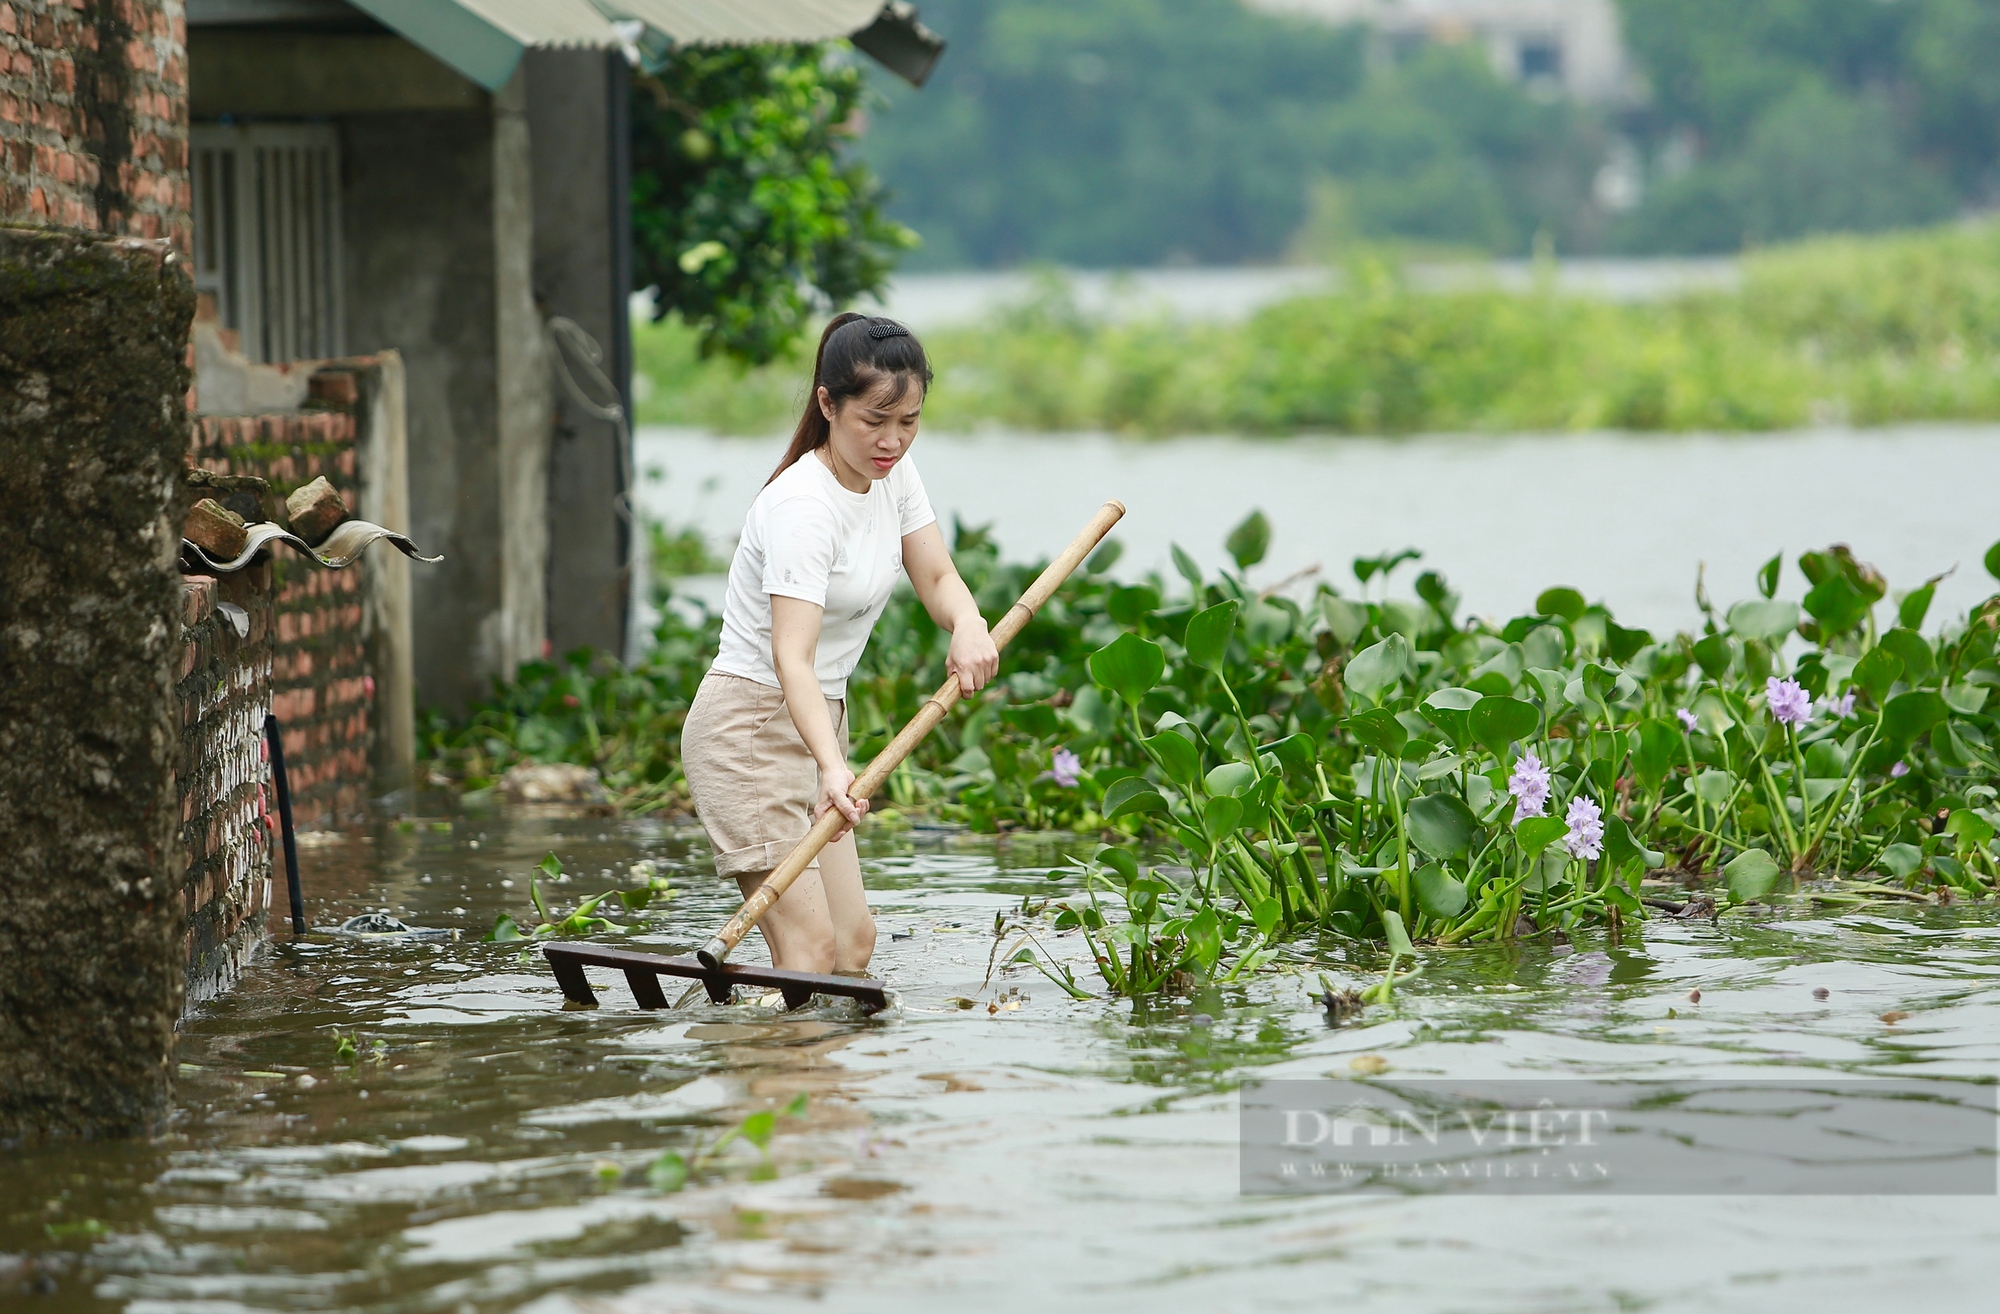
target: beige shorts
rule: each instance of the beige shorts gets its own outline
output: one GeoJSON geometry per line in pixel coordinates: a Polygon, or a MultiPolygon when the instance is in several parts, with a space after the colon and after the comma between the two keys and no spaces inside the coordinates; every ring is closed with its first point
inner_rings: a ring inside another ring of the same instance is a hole
{"type": "MultiPolygon", "coordinates": [[[[809,830],[819,782],[818,766],[796,729],[781,690],[746,678],[711,671],[703,678],[682,731],[682,764],[692,799],[713,846],[718,874],[728,879],[774,869],[809,830]]],[[[827,706],[843,755],[849,746],[845,701],[828,698],[827,706]]]]}

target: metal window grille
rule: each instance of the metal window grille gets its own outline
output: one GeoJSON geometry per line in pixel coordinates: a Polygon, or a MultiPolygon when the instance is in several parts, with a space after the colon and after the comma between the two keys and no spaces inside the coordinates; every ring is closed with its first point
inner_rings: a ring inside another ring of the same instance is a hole
{"type": "Polygon", "coordinates": [[[344,352],[337,131],[330,125],[196,125],[191,132],[196,288],[213,295],[222,325],[238,332],[242,352],[252,360],[269,363],[336,356],[344,352]]]}

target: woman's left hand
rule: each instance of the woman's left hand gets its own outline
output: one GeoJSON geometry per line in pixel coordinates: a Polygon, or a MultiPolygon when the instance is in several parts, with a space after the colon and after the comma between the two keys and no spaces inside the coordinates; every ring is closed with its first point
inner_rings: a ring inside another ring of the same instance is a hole
{"type": "Polygon", "coordinates": [[[998,664],[998,650],[983,619],[975,615],[953,629],[947,660],[947,672],[958,676],[962,695],[975,693],[994,679],[998,664]]]}

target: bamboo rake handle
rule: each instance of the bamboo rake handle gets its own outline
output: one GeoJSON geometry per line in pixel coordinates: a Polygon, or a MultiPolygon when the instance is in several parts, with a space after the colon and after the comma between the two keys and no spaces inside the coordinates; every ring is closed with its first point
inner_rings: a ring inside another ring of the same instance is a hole
{"type": "MultiPolygon", "coordinates": [[[[838,810],[830,807],[725,925],[698,950],[698,957],[709,970],[717,970],[730,952],[838,833],[846,821],[838,810]]],[[[1004,649],[1121,518],[1126,510],[1121,501],[1108,501],[1066,549],[1055,558],[990,632],[997,648],[1004,649]]],[[[957,675],[951,675],[851,787],[849,797],[859,800],[871,798],[891,774],[944,717],[961,696],[957,675]]]]}

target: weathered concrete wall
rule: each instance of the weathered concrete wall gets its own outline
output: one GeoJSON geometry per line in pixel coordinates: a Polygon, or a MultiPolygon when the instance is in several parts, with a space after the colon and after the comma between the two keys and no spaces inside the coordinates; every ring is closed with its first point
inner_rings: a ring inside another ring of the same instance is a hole
{"type": "Polygon", "coordinates": [[[0,3],[0,219],[44,223],[172,241],[189,251],[185,21],[182,0],[5,0],[0,3]]]}
{"type": "MultiPolygon", "coordinates": [[[[630,415],[631,342],[628,303],[631,279],[629,242],[616,239],[629,232],[629,69],[617,51],[535,50],[524,56],[534,183],[534,295],[546,314],[567,316],[595,338],[606,353],[605,368],[630,415]],[[579,240],[585,233],[605,240],[579,240]]],[[[557,387],[555,434],[549,461],[548,520],[555,530],[548,547],[548,632],[557,653],[587,645],[616,655],[625,652],[629,599],[627,521],[615,513],[632,463],[629,449],[621,454],[618,427],[587,412],[557,387]]]]}
{"type": "Polygon", "coordinates": [[[484,91],[420,48],[397,36],[230,28],[196,28],[188,38],[192,118],[209,121],[225,115],[253,115],[265,118],[316,118],[400,110],[482,110],[486,104],[484,91]]]}
{"type": "Polygon", "coordinates": [[[119,1134],[147,1127],[167,1097],[184,986],[181,821],[174,781],[179,745],[172,700],[179,645],[178,527],[171,514],[189,434],[187,344],[195,293],[178,256],[166,243],[0,227],[0,674],[0,956],[0,1139],[36,1134],[119,1134]]]}
{"type": "Polygon", "coordinates": [[[492,679],[541,654],[544,638],[546,527],[541,520],[550,422],[546,370],[530,283],[526,190],[519,177],[525,156],[516,110],[498,112],[489,105],[476,112],[421,112],[355,116],[341,120],[346,180],[343,196],[349,345],[364,354],[396,349],[404,364],[410,535],[446,561],[411,574],[416,698],[424,704],[454,711],[488,694],[492,679]],[[525,523],[508,519],[534,509],[525,523]]]}
{"type": "Polygon", "coordinates": [[[182,845],[187,857],[181,892],[185,910],[185,1011],[214,998],[231,988],[263,937],[270,902],[275,809],[263,724],[270,704],[273,625],[271,562],[223,576],[189,576],[183,580],[181,648],[176,689],[180,725],[177,781],[182,845]]]}

